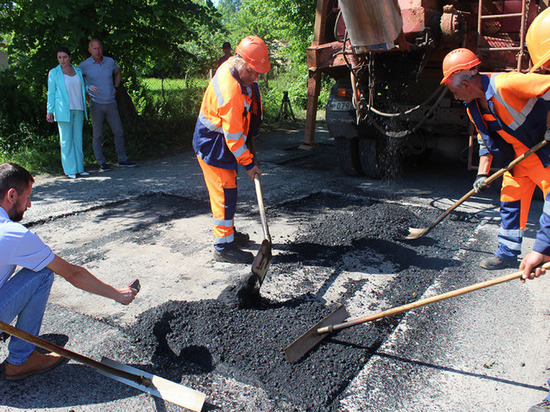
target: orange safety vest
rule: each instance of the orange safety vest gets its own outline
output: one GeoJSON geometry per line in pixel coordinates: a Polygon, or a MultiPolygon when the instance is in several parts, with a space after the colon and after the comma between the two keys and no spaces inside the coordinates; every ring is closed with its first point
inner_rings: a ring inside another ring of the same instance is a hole
{"type": "MultiPolygon", "coordinates": [[[[550,107],[550,76],[537,74],[525,74],[513,72],[488,76],[482,75],[482,85],[488,104],[491,113],[483,113],[476,100],[467,104],[468,115],[477,128],[480,145],[480,156],[490,153],[498,160],[501,166],[506,166],[516,157],[524,153],[543,139],[547,126],[547,114],[550,107]]],[[[550,166],[550,147],[545,147],[535,153],[539,158],[545,167],[550,166]]]]}
{"type": "Polygon", "coordinates": [[[246,86],[241,82],[237,72],[230,69],[229,62],[225,62],[219,68],[205,91],[193,138],[193,145],[195,152],[203,161],[209,165],[221,168],[236,170],[239,164],[243,165],[247,170],[254,168],[253,155],[248,149],[246,143],[250,133],[258,130],[262,112],[261,99],[257,81],[251,86],[246,86]]]}

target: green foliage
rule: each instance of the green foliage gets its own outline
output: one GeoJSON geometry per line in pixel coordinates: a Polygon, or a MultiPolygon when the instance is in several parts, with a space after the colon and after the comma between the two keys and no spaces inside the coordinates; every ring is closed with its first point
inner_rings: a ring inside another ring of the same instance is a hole
{"type": "Polygon", "coordinates": [[[206,78],[198,80],[196,79],[180,80],[144,79],[144,91],[143,98],[137,108],[141,118],[139,129],[133,130],[126,126],[126,133],[129,141],[128,150],[131,155],[137,158],[147,158],[170,154],[183,150],[187,150],[191,148],[192,137],[203,94],[208,82],[206,78]]]}
{"type": "MultiPolygon", "coordinates": [[[[21,85],[12,70],[2,70],[0,74],[0,90],[4,91],[0,96],[0,161],[14,161],[26,167],[34,173],[42,172],[55,173],[61,173],[58,130],[56,124],[47,123],[45,119],[46,106],[45,97],[41,96],[37,101],[32,91],[21,85]]],[[[93,155],[90,140],[86,141],[86,136],[91,136],[91,126],[86,124],[84,146],[86,159],[93,159],[93,155]]]]}
{"type": "MultiPolygon", "coordinates": [[[[146,148],[155,151],[159,147],[149,144],[159,138],[155,122],[161,122],[160,129],[167,129],[166,124],[173,119],[175,125],[168,132],[179,128],[186,119],[175,118],[173,106],[190,103],[174,97],[170,103],[149,112],[145,110],[149,104],[145,91],[140,88],[139,76],[151,72],[163,77],[184,73],[207,72],[212,63],[199,53],[204,49],[218,51],[220,46],[212,44],[210,33],[223,33],[220,15],[210,1],[186,0],[50,0],[46,2],[28,0],[0,1],[0,37],[7,46],[11,70],[0,73],[0,155],[2,159],[19,158],[22,163],[34,158],[32,170],[43,169],[47,163],[52,170],[59,170],[59,153],[57,128],[45,121],[47,72],[57,65],[56,48],[62,45],[72,50],[72,62],[76,64],[88,57],[87,47],[90,38],[98,38],[104,42],[104,55],[112,55],[121,67],[124,83],[143,114],[144,127],[137,133],[132,125],[126,131],[128,139],[134,144],[129,147],[146,148]]],[[[87,160],[94,161],[85,133],[91,134],[88,122],[84,135],[87,160]]],[[[112,153],[111,140],[107,131],[105,139],[105,154],[112,153]]]]}
{"type": "Polygon", "coordinates": [[[45,104],[40,108],[34,98],[33,92],[21,84],[12,70],[4,70],[0,72],[0,103],[0,149],[2,153],[17,151],[33,140],[34,136],[42,134],[46,132],[45,125],[45,104]]]}
{"type": "Polygon", "coordinates": [[[316,6],[314,1],[288,0],[242,0],[238,12],[223,17],[227,19],[226,27],[239,40],[247,35],[252,34],[260,36],[268,43],[272,57],[277,62],[282,61],[296,68],[299,63],[306,63],[306,55],[305,51],[311,42],[315,17],[316,6]]]}
{"type": "MultiPolygon", "coordinates": [[[[307,86],[308,72],[306,58],[306,49],[311,44],[316,8],[316,2],[312,1],[288,0],[241,0],[236,9],[232,9],[224,4],[234,2],[227,0],[220,9],[223,15],[225,26],[231,34],[233,40],[237,42],[247,35],[252,34],[262,37],[268,45],[272,69],[267,76],[267,81],[261,81],[266,122],[275,118],[279,111],[284,90],[288,92],[294,110],[305,110],[307,101],[307,86]]],[[[324,80],[321,95],[319,99],[322,108],[328,96],[327,80],[324,80]]]]}
{"type": "Polygon", "coordinates": [[[79,62],[88,57],[87,49],[90,38],[98,38],[103,41],[106,55],[112,54],[120,65],[124,76],[131,78],[144,71],[153,69],[165,73],[180,71],[185,67],[200,64],[183,46],[184,42],[197,41],[204,30],[215,31],[220,29],[220,16],[211,3],[201,4],[192,0],[131,0],[123,1],[101,0],[50,0],[46,2],[27,0],[10,1],[0,0],[0,26],[3,35],[10,34],[8,45],[11,66],[24,71],[26,76],[20,76],[28,85],[37,82],[42,85],[48,70],[56,65],[55,50],[61,44],[73,50],[73,62],[79,62]]]}
{"type": "MultiPolygon", "coordinates": [[[[265,123],[271,124],[274,122],[280,110],[284,91],[288,91],[290,101],[295,117],[305,119],[307,104],[307,82],[308,76],[306,72],[298,76],[288,73],[283,73],[275,79],[269,81],[268,83],[260,81],[261,87],[265,123]]],[[[328,94],[333,81],[327,77],[323,77],[321,91],[318,102],[319,110],[323,110],[328,99],[328,94]]]]}
{"type": "MultiPolygon", "coordinates": [[[[192,134],[210,69],[215,69],[222,54],[221,44],[228,40],[234,49],[242,38],[250,34],[260,35],[268,43],[272,70],[260,79],[266,127],[273,126],[280,107],[284,91],[288,91],[295,115],[303,121],[307,99],[307,78],[306,49],[311,43],[316,7],[316,1],[286,0],[220,0],[217,10],[210,0],[52,0],[45,2],[26,0],[11,1],[0,0],[0,36],[8,47],[11,69],[0,74],[0,160],[16,160],[34,171],[57,173],[61,172],[57,126],[45,122],[47,72],[57,64],[56,49],[61,45],[71,48],[73,64],[88,57],[88,41],[94,37],[103,41],[105,55],[112,55],[121,67],[124,83],[139,115],[137,121],[124,123],[128,155],[140,160],[191,148],[192,134]]],[[[86,163],[95,163],[91,146],[91,124],[85,121],[84,140],[86,163]]],[[[104,147],[107,158],[116,158],[112,136],[105,125],[104,147]]],[[[324,106],[331,82],[324,78],[319,101],[320,107],[324,106]]]]}

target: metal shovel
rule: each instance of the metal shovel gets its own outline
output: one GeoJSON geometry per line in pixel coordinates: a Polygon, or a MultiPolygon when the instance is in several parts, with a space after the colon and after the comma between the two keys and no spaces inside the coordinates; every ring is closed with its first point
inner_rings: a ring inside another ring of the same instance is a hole
{"type": "Polygon", "coordinates": [[[258,204],[263,232],[264,239],[258,252],[252,264],[252,273],[257,277],[260,287],[263,282],[272,260],[272,245],[271,238],[268,227],[260,182],[260,176],[256,173],[254,176],[254,181],[258,204]]]}
{"type": "MultiPolygon", "coordinates": [[[[430,297],[414,302],[374,314],[361,317],[342,323],[334,323],[336,317],[340,317],[346,312],[343,305],[297,339],[285,349],[285,354],[286,358],[289,363],[294,363],[301,359],[306,353],[312,349],[322,340],[329,335],[337,331],[353,326],[379,319],[388,316],[400,313],[436,302],[484,288],[522,277],[523,271],[518,271],[511,274],[506,275],[475,284],[438,295],[430,297]]],[[[550,269],[550,262],[543,264],[541,268],[550,269]]]]}
{"type": "Polygon", "coordinates": [[[0,321],[0,330],[11,335],[42,348],[91,367],[95,369],[101,374],[110,378],[126,384],[140,390],[193,411],[200,412],[206,399],[206,395],[200,392],[160,377],[120,363],[106,358],[102,358],[102,363],[80,354],[56,345],[43,339],[30,334],[6,323],[0,321]]]}
{"type": "MultiPolygon", "coordinates": [[[[474,188],[451,206],[429,226],[425,228],[409,228],[409,234],[403,239],[408,240],[416,239],[425,235],[444,219],[448,215],[461,204],[475,193],[474,188]]],[[[547,144],[547,140],[543,140],[523,154],[515,159],[506,167],[499,170],[489,177],[487,178],[486,183],[489,184],[500,177],[506,172],[510,170],[533,153],[547,144]]]]}

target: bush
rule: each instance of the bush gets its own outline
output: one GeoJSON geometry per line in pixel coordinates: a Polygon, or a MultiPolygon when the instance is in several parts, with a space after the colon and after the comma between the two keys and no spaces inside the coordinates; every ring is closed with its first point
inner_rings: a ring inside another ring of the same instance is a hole
{"type": "Polygon", "coordinates": [[[13,161],[19,163],[33,172],[59,172],[60,168],[58,138],[55,134],[58,128],[46,122],[46,98],[35,90],[20,84],[13,71],[7,69],[0,72],[0,118],[0,161],[13,161]]]}
{"type": "Polygon", "coordinates": [[[138,129],[133,132],[128,129],[127,134],[132,142],[129,150],[138,158],[147,158],[170,154],[190,149],[192,142],[192,136],[207,80],[197,80],[171,79],[163,81],[159,79],[143,79],[143,96],[136,108],[140,117],[138,129]]]}

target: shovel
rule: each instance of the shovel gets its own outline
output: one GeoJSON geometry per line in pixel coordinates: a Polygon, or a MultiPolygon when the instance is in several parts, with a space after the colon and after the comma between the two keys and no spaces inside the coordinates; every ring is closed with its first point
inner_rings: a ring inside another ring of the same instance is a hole
{"type": "Polygon", "coordinates": [[[254,181],[260,215],[264,238],[257,254],[252,263],[252,273],[257,277],[260,287],[263,282],[272,260],[272,246],[271,237],[269,233],[260,182],[260,176],[256,173],[254,176],[254,181]]]}
{"type": "MultiPolygon", "coordinates": [[[[444,219],[449,214],[456,208],[475,193],[474,188],[452,205],[429,226],[425,228],[409,228],[409,234],[403,239],[408,240],[416,239],[425,235],[444,219]]],[[[547,144],[547,140],[543,140],[523,154],[515,159],[505,168],[499,170],[489,177],[486,180],[487,185],[502,176],[506,172],[510,170],[533,153],[547,144]]]]}
{"type": "Polygon", "coordinates": [[[0,330],[11,335],[42,348],[91,367],[97,370],[101,374],[145,392],[193,411],[200,412],[205,401],[206,395],[202,393],[157,376],[103,357],[101,362],[71,351],[21,330],[6,323],[0,321],[0,330]]]}
{"type": "MultiPolygon", "coordinates": [[[[299,360],[322,340],[330,334],[346,328],[407,311],[436,302],[484,288],[522,277],[523,271],[518,271],[511,274],[506,275],[475,284],[438,295],[430,297],[408,304],[393,308],[374,314],[361,317],[342,323],[333,323],[337,317],[340,317],[345,311],[342,306],[328,316],[304,334],[297,339],[285,349],[285,354],[286,358],[289,363],[294,363],[299,360]],[[334,312],[339,312],[336,316],[334,312]]],[[[540,267],[546,269],[550,269],[550,261],[540,267]]]]}

